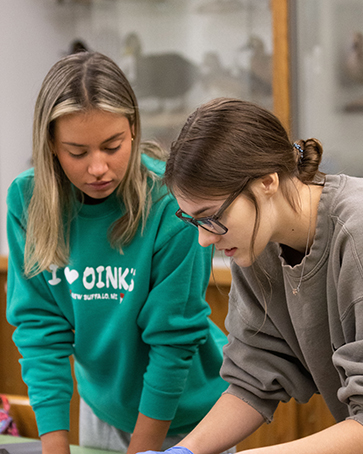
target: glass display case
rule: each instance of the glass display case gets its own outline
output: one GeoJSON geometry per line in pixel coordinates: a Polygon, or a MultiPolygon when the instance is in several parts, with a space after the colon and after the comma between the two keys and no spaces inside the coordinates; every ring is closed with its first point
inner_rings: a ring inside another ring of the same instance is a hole
{"type": "Polygon", "coordinates": [[[305,139],[311,137],[315,137],[322,141],[324,149],[323,170],[330,173],[345,173],[357,176],[363,176],[363,18],[363,2],[359,0],[295,0],[294,5],[294,25],[291,29],[295,44],[295,48],[292,71],[296,97],[294,101],[295,107],[294,112],[295,136],[305,139]]]}
{"type": "Polygon", "coordinates": [[[82,44],[87,48],[105,53],[115,60],[124,71],[134,88],[139,102],[142,122],[143,139],[158,139],[166,148],[177,135],[188,115],[198,105],[210,99],[221,96],[236,97],[254,101],[268,108],[273,109],[272,82],[272,24],[270,0],[77,0],[63,0],[64,7],[73,8],[77,19],[77,33],[82,44]]]}

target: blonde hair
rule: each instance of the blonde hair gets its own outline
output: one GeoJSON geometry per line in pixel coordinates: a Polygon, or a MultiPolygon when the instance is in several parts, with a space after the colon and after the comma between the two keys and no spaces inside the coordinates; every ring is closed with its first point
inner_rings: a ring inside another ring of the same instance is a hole
{"type": "Polygon", "coordinates": [[[55,121],[63,115],[97,109],[125,116],[128,120],[133,132],[132,152],[125,177],[117,189],[117,194],[126,207],[126,213],[110,227],[109,236],[110,244],[122,253],[122,246],[131,241],[141,221],[143,228],[151,205],[150,189],[157,179],[154,174],[141,164],[141,152],[161,159],[165,158],[165,152],[155,144],[146,142],[141,144],[140,119],[136,97],[122,70],[109,58],[99,53],[80,52],[66,57],[57,62],[50,70],[44,80],[35,105],[33,133],[34,188],[28,211],[25,253],[25,274],[30,277],[48,269],[51,264],[63,266],[69,261],[69,238],[71,221],[75,214],[74,193],[71,189],[71,185],[53,152],[54,129],[55,121]]]}

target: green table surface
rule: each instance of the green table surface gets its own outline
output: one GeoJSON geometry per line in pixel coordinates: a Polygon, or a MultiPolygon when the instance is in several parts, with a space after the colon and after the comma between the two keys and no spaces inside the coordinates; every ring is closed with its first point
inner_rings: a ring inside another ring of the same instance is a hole
{"type": "MultiPolygon", "coordinates": [[[[72,444],[70,449],[72,454],[112,454],[112,453],[116,454],[116,452],[116,451],[112,451],[81,447],[72,444]]],[[[17,437],[12,436],[8,435],[0,435],[0,444],[7,444],[27,442],[34,441],[40,441],[27,438],[17,437]]],[[[119,450],[117,454],[120,454],[119,450]]]]}

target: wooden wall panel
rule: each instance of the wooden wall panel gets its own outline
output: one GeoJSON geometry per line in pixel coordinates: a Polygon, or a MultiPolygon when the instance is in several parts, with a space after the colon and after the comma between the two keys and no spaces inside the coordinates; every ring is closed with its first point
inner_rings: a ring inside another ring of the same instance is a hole
{"type": "Polygon", "coordinates": [[[290,56],[289,15],[289,0],[271,0],[273,27],[273,87],[274,113],[280,120],[289,133],[291,129],[291,118],[290,111],[291,101],[290,66],[290,56]]]}
{"type": "Polygon", "coordinates": [[[27,395],[27,388],[20,376],[20,369],[19,360],[20,356],[17,349],[12,341],[12,336],[14,329],[6,320],[6,282],[7,262],[6,258],[1,257],[0,262],[0,344],[0,392],[10,394],[16,394],[27,395]]]}
{"type": "MultiPolygon", "coordinates": [[[[12,335],[15,329],[6,321],[6,286],[7,264],[7,259],[0,256],[0,393],[21,395],[27,397],[27,387],[23,381],[21,375],[21,367],[19,361],[20,355],[15,345],[12,340],[12,335]]],[[[76,390],[76,383],[74,379],[74,385],[75,391],[71,403],[71,408],[70,412],[71,416],[70,441],[73,444],[78,444],[78,425],[79,403],[79,396],[76,390]]]]}

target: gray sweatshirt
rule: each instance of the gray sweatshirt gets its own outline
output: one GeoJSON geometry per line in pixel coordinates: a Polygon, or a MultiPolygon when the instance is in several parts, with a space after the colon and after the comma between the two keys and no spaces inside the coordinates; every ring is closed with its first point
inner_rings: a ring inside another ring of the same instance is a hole
{"type": "Polygon", "coordinates": [[[314,393],[321,393],[336,421],[341,421],[347,418],[354,419],[363,424],[363,179],[339,175],[327,176],[319,204],[315,238],[309,253],[300,264],[292,267],[284,260],[281,245],[270,242],[258,261],[264,271],[254,267],[242,268],[232,263],[232,282],[226,326],[230,334],[229,341],[224,350],[224,361],[221,372],[223,378],[231,384],[226,392],[241,398],[261,413],[267,422],[271,421],[279,401],[287,402],[292,396],[299,402],[307,402],[314,393]],[[304,260],[306,261],[300,292],[295,296],[291,290],[299,283],[304,260]]]}

